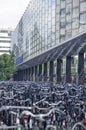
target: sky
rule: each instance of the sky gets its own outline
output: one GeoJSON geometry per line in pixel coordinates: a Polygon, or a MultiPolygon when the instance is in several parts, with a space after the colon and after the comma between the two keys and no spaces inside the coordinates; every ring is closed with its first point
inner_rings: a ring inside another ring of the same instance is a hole
{"type": "Polygon", "coordinates": [[[15,28],[16,27],[25,10],[31,0],[0,0],[0,27],[5,28],[5,27],[10,28],[8,27],[15,28]]]}

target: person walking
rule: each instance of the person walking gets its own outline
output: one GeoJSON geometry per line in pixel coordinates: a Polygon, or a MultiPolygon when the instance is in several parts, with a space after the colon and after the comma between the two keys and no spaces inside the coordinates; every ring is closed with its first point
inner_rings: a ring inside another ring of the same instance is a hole
{"type": "Polygon", "coordinates": [[[32,130],[33,126],[33,121],[31,116],[29,123],[29,126],[30,130],[32,130]]]}

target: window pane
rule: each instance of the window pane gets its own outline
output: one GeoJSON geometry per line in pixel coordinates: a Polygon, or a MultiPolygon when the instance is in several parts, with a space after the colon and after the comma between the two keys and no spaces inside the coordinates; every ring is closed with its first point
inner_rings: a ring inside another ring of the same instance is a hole
{"type": "Polygon", "coordinates": [[[86,23],[86,13],[84,13],[80,15],[80,23],[83,23],[81,24],[86,23]]]}
{"type": "Polygon", "coordinates": [[[73,7],[75,7],[79,6],[79,0],[73,0],[73,7]]]}
{"type": "Polygon", "coordinates": [[[86,2],[82,2],[80,5],[80,12],[86,11],[86,2]]]}

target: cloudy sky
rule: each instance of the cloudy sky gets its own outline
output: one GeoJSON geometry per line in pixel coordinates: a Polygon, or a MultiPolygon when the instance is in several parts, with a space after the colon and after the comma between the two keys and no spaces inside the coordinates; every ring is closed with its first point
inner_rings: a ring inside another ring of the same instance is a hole
{"type": "Polygon", "coordinates": [[[15,28],[19,21],[27,6],[31,0],[0,0],[0,27],[10,27],[15,28]]]}

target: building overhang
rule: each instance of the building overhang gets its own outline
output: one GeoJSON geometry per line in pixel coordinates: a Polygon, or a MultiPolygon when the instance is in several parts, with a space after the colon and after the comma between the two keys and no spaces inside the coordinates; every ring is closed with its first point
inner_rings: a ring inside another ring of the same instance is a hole
{"type": "Polygon", "coordinates": [[[73,37],[67,41],[66,41],[60,45],[59,46],[55,46],[52,48],[51,48],[37,56],[31,58],[26,61],[18,66],[18,69],[25,69],[30,67],[35,66],[39,64],[42,64],[47,62],[56,60],[57,59],[61,59],[65,57],[70,56],[78,55],[78,53],[82,53],[86,51],[86,31],[84,32],[79,34],[74,37],[73,37]]]}

